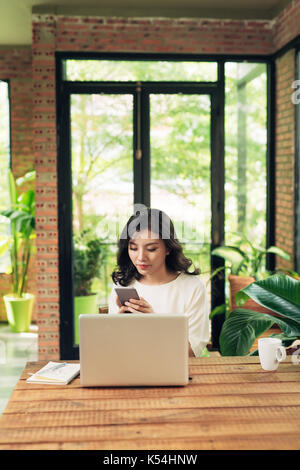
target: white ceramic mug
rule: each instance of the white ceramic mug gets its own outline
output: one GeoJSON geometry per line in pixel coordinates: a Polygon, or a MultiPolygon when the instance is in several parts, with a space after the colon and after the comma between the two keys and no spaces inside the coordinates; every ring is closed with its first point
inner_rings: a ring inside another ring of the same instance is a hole
{"type": "Polygon", "coordinates": [[[286,351],[282,344],[281,340],[277,338],[259,338],[258,341],[258,349],[260,361],[261,365],[263,369],[268,371],[272,371],[277,369],[280,362],[284,361],[286,357],[286,351]]]}

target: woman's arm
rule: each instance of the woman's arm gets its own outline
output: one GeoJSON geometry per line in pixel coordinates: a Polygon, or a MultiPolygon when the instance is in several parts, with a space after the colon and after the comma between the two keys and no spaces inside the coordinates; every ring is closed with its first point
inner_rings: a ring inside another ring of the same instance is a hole
{"type": "Polygon", "coordinates": [[[189,320],[189,340],[191,348],[195,357],[200,357],[204,348],[207,344],[209,340],[209,324],[208,301],[206,289],[202,280],[189,292],[190,296],[186,306],[185,312],[188,316],[189,320]]]}

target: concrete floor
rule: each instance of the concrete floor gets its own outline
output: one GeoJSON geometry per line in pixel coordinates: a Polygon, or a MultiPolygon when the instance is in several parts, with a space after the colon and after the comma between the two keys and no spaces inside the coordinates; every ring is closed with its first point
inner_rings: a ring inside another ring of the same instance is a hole
{"type": "Polygon", "coordinates": [[[1,415],[21,374],[27,361],[36,361],[38,356],[37,326],[33,325],[30,327],[30,331],[25,333],[12,333],[7,323],[0,323],[0,415],[1,415]]]}

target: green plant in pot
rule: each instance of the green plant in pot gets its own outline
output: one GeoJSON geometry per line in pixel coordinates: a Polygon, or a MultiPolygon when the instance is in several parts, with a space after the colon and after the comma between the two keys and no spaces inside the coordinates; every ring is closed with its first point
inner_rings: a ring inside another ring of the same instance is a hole
{"type": "MultiPolygon", "coordinates": [[[[236,245],[232,246],[228,245],[215,248],[212,252],[213,255],[223,258],[225,262],[225,266],[217,269],[211,276],[217,275],[224,270],[228,272],[228,279],[230,287],[228,313],[237,307],[235,300],[235,293],[255,281],[263,279],[273,274],[265,268],[266,255],[270,253],[274,254],[286,260],[290,259],[289,254],[276,246],[272,246],[267,249],[253,244],[244,236],[238,234],[236,245]]],[[[269,309],[264,308],[250,299],[244,307],[247,308],[262,311],[260,312],[270,313],[269,309]]],[[[224,313],[224,306],[218,308],[214,313],[224,313]]]]}
{"type": "Polygon", "coordinates": [[[78,318],[80,314],[97,313],[97,293],[93,293],[93,282],[99,275],[100,269],[105,256],[106,251],[102,240],[94,235],[91,230],[84,230],[78,235],[74,237],[73,250],[73,269],[74,291],[74,326],[75,344],[79,344],[78,318]]]}
{"type": "Polygon", "coordinates": [[[21,332],[28,331],[31,322],[35,295],[27,292],[28,270],[32,252],[34,247],[35,231],[35,192],[32,187],[20,193],[17,188],[23,185],[31,183],[35,178],[35,172],[33,171],[27,173],[22,177],[15,180],[11,170],[8,170],[8,184],[9,188],[10,204],[9,208],[1,212],[0,214],[8,219],[10,223],[10,235],[2,240],[0,244],[0,256],[3,256],[9,250],[11,264],[7,272],[11,277],[11,293],[3,296],[7,314],[7,319],[11,330],[15,332],[21,332]]]}
{"type": "MultiPolygon", "coordinates": [[[[244,288],[236,294],[236,300],[241,306],[247,299],[251,298],[256,302],[278,315],[262,313],[255,311],[242,308],[238,308],[231,312],[224,322],[219,339],[221,354],[226,356],[243,355],[247,355],[257,338],[275,324],[277,324],[283,333],[269,335],[279,337],[285,347],[289,346],[300,339],[300,281],[286,274],[275,274],[263,280],[256,281],[244,288]]],[[[257,354],[256,350],[253,354],[257,354]]]]}

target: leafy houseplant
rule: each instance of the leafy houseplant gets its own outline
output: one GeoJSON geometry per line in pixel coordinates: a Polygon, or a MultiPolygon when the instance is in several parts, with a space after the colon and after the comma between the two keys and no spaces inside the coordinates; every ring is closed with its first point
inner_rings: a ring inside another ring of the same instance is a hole
{"type": "Polygon", "coordinates": [[[7,273],[11,275],[11,282],[12,292],[8,295],[3,296],[7,312],[7,317],[11,330],[16,332],[27,331],[31,322],[34,298],[33,294],[27,293],[28,270],[35,236],[35,190],[31,188],[19,194],[17,186],[32,182],[35,178],[35,171],[28,172],[21,178],[15,180],[11,170],[8,170],[8,181],[10,201],[10,208],[2,211],[1,215],[7,218],[10,223],[10,235],[1,241],[0,246],[0,257],[9,250],[11,265],[7,273]]]}
{"type": "Polygon", "coordinates": [[[284,259],[289,260],[290,256],[280,248],[272,246],[267,249],[259,246],[256,246],[243,236],[239,236],[236,246],[222,246],[215,248],[212,252],[213,255],[220,256],[229,264],[230,272],[233,275],[251,277],[257,280],[262,279],[270,275],[270,273],[264,269],[265,258],[268,253],[272,253],[277,255],[284,259]]]}
{"type": "Polygon", "coordinates": [[[288,275],[282,274],[275,274],[263,280],[256,281],[239,291],[236,296],[239,303],[243,302],[249,298],[278,314],[278,316],[240,308],[233,310],[226,319],[223,325],[219,339],[221,352],[222,355],[247,355],[257,337],[270,328],[276,323],[283,332],[279,335],[271,335],[279,337],[282,341],[284,346],[289,346],[296,340],[300,338],[300,281],[288,275]]]}
{"type": "MultiPolygon", "coordinates": [[[[268,253],[272,253],[286,260],[290,260],[290,256],[280,248],[272,246],[267,249],[253,244],[244,236],[240,235],[237,242],[236,246],[221,246],[214,249],[211,254],[221,257],[225,260],[225,266],[217,269],[212,275],[216,275],[221,271],[227,270],[229,273],[228,277],[230,288],[229,310],[232,311],[237,307],[235,300],[235,294],[240,290],[256,280],[261,280],[272,274],[265,269],[265,258],[268,253]]],[[[250,299],[244,307],[249,309],[258,310],[266,313],[270,313],[270,309],[265,309],[250,299]]],[[[222,308],[220,308],[213,313],[223,313],[222,308]]]]}
{"type": "Polygon", "coordinates": [[[106,251],[102,244],[103,240],[96,238],[90,230],[83,230],[79,235],[74,237],[73,256],[73,268],[74,290],[74,309],[75,341],[78,345],[79,336],[78,335],[78,317],[80,314],[91,313],[96,313],[97,303],[97,294],[92,292],[92,286],[94,279],[98,277],[103,260],[104,260],[106,251]]]}

